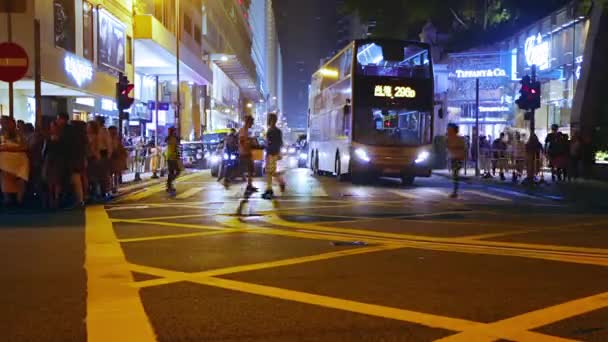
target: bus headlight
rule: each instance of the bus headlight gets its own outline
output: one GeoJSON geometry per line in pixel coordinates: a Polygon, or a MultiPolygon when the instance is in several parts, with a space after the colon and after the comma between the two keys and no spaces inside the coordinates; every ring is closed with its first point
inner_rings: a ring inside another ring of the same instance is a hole
{"type": "Polygon", "coordinates": [[[359,160],[366,162],[366,163],[371,161],[371,158],[370,158],[365,150],[361,148],[357,148],[354,152],[356,156],[357,156],[359,160]]]}
{"type": "Polygon", "coordinates": [[[212,155],[210,158],[212,164],[217,164],[219,162],[220,158],[218,155],[212,155]]]}
{"type": "Polygon", "coordinates": [[[226,160],[229,160],[229,154],[228,153],[224,153],[223,157],[225,161],[226,160]]]}
{"type": "Polygon", "coordinates": [[[426,151],[424,151],[419,153],[415,161],[416,164],[422,163],[426,161],[427,161],[430,156],[430,153],[426,151]]]}
{"type": "Polygon", "coordinates": [[[292,147],[288,149],[288,153],[292,154],[296,152],[296,149],[292,147]]]}
{"type": "Polygon", "coordinates": [[[302,160],[306,160],[308,157],[309,156],[305,153],[300,153],[299,158],[302,160]]]}

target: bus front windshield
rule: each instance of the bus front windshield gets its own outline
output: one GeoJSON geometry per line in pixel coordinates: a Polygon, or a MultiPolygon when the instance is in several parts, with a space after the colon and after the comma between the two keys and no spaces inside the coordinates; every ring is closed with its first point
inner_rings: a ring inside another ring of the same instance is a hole
{"type": "Polygon", "coordinates": [[[354,137],[357,142],[368,145],[387,146],[416,146],[430,143],[431,121],[431,117],[430,113],[404,108],[393,108],[370,107],[357,111],[355,118],[354,137]]]}

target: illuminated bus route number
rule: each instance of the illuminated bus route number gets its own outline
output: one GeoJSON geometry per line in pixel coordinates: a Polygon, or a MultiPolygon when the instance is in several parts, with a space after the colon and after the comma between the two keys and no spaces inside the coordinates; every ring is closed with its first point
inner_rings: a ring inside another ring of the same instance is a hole
{"type": "Polygon", "coordinates": [[[377,97],[400,98],[416,98],[416,91],[409,87],[401,86],[396,86],[376,85],[374,89],[374,96],[377,97]]]}

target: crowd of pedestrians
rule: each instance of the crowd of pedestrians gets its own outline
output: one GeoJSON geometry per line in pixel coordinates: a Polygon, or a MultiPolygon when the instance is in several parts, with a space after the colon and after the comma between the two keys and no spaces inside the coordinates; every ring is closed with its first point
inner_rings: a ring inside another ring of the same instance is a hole
{"type": "Polygon", "coordinates": [[[86,203],[108,201],[117,190],[120,176],[127,166],[127,152],[119,136],[117,128],[113,126],[107,127],[103,116],[89,122],[70,121],[67,113],[60,113],[54,120],[46,122],[35,128],[32,124],[17,121],[7,116],[0,117],[0,168],[2,200],[2,207],[28,207],[54,209],[63,208],[82,208],[86,203]]]}
{"type": "MultiPolygon", "coordinates": [[[[536,134],[532,134],[526,141],[520,132],[500,133],[499,137],[493,140],[489,137],[479,136],[479,163],[483,178],[492,178],[497,177],[505,182],[510,172],[513,183],[520,180],[533,181],[538,177],[542,178],[543,167],[547,167],[551,172],[553,182],[570,181],[579,178],[582,159],[582,147],[581,142],[575,133],[570,137],[564,133],[560,132],[557,125],[553,125],[543,145],[536,134]]],[[[478,156],[473,147],[471,151],[471,159],[475,160],[478,156]]]]}

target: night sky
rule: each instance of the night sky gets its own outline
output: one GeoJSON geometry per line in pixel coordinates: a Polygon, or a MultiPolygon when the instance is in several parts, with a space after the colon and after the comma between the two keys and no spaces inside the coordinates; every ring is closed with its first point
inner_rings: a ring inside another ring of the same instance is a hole
{"type": "Polygon", "coordinates": [[[337,17],[336,0],[275,0],[274,4],[276,13],[280,44],[282,49],[284,65],[284,110],[287,116],[289,126],[293,128],[306,128],[306,118],[308,107],[308,86],[312,74],[319,66],[321,58],[327,57],[336,48],[337,34],[337,29],[336,25],[337,17]]]}

